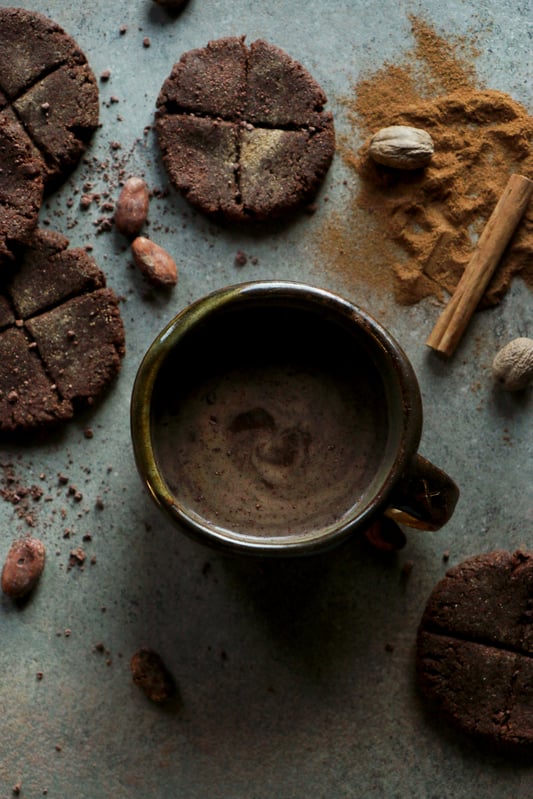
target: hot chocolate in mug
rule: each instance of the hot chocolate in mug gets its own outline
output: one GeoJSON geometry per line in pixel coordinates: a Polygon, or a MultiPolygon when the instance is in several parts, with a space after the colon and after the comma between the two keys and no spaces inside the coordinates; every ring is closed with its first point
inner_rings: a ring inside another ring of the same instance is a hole
{"type": "Polygon", "coordinates": [[[201,541],[236,552],[269,555],[306,554],[324,550],[361,531],[383,514],[418,529],[436,530],[450,518],[458,497],[458,488],[448,475],[417,453],[422,429],[422,405],[417,379],[406,355],[391,335],[365,311],[333,293],[304,284],[284,281],[260,281],[223,288],[191,304],[177,315],[154,340],[139,367],[132,394],[131,429],[137,467],[152,497],[178,526],[201,541]]]}

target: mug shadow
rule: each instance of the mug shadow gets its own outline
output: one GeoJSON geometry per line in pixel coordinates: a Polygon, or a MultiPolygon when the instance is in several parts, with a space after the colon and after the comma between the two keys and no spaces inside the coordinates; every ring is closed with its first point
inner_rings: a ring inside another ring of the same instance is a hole
{"type": "MultiPolygon", "coordinates": [[[[237,645],[236,629],[253,631],[258,647],[267,649],[273,657],[297,665],[298,671],[313,682],[326,679],[338,669],[338,664],[355,651],[359,659],[374,644],[376,636],[383,641],[391,618],[390,608],[398,608],[406,586],[406,576],[400,567],[397,553],[379,552],[361,535],[357,535],[331,550],[312,555],[289,557],[239,556],[209,549],[180,535],[175,541],[175,555],[157,565],[159,586],[170,585],[176,580],[176,560],[189,563],[192,572],[202,577],[181,586],[181,603],[193,607],[193,595],[203,589],[205,602],[219,605],[213,612],[220,616],[220,605],[226,608],[228,623],[220,635],[237,645]],[[234,627],[232,621],[237,615],[238,621],[234,627]]],[[[163,540],[169,533],[164,529],[154,527],[149,534],[155,537],[150,546],[151,551],[165,549],[163,540]]],[[[198,646],[194,629],[190,646],[198,646]]],[[[163,607],[172,607],[172,601],[165,601],[163,607]]],[[[148,565],[145,580],[153,569],[148,565]]],[[[161,619],[165,627],[169,620],[161,619]]],[[[147,586],[142,593],[150,593],[147,586]]]]}
{"type": "MultiPolygon", "coordinates": [[[[216,741],[217,756],[223,758],[236,748],[254,758],[268,736],[268,751],[299,741],[336,729],[334,717],[341,718],[354,746],[362,739],[376,699],[382,692],[394,698],[403,658],[392,655],[394,639],[403,640],[413,628],[413,614],[405,616],[414,594],[403,554],[379,552],[360,534],[331,550],[308,556],[277,558],[228,555],[201,545],[150,512],[148,498],[143,492],[135,503],[138,519],[150,520],[150,528],[129,567],[137,595],[146,597],[145,605],[138,607],[127,637],[159,650],[181,689],[175,701],[167,707],[155,708],[164,725],[169,747],[178,746],[177,737],[186,737],[193,745],[210,747],[216,741]]],[[[407,556],[416,558],[417,538],[412,538],[407,556]]],[[[382,724],[393,724],[386,713],[382,724]]]]}
{"type": "Polygon", "coordinates": [[[402,591],[398,557],[392,553],[379,553],[361,536],[355,536],[343,544],[323,553],[303,557],[247,559],[225,556],[219,559],[219,565],[236,595],[247,606],[254,625],[258,626],[274,651],[296,663],[301,673],[312,679],[327,679],[328,672],[334,672],[347,652],[355,648],[361,652],[371,646],[374,635],[382,635],[382,617],[387,604],[397,591],[402,591]]]}

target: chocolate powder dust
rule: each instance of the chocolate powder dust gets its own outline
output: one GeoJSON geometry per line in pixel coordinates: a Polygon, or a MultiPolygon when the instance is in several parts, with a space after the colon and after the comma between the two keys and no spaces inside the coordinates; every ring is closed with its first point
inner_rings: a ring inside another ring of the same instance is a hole
{"type": "MultiPolygon", "coordinates": [[[[524,107],[504,93],[479,87],[471,62],[475,52],[466,40],[443,40],[427,23],[413,17],[411,21],[415,44],[404,64],[389,64],[356,84],[354,97],[344,100],[356,139],[366,141],[357,151],[346,137],[338,147],[346,164],[357,174],[357,193],[351,196],[343,213],[331,213],[320,233],[320,250],[323,258],[349,281],[362,280],[377,288],[392,289],[397,303],[411,305],[428,296],[443,300],[452,293],[470,257],[476,240],[513,171],[533,179],[533,120],[524,107]],[[383,167],[372,162],[367,154],[369,137],[380,128],[390,125],[409,125],[427,130],[433,138],[436,151],[429,167],[411,172],[383,167]]],[[[483,307],[498,304],[516,274],[533,290],[533,207],[529,208],[481,302],[483,307]]]]}

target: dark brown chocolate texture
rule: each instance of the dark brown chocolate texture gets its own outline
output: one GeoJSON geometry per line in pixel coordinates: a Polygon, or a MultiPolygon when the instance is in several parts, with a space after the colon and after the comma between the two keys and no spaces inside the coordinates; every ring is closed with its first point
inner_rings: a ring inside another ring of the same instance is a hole
{"type": "Polygon", "coordinates": [[[13,242],[22,241],[27,233],[35,227],[44,185],[56,186],[77,164],[98,124],[99,111],[97,82],[85,56],[76,43],[58,24],[39,13],[19,8],[2,8],[0,12],[0,264],[11,256],[13,242]]]}
{"type": "Polygon", "coordinates": [[[43,182],[41,161],[34,156],[32,144],[17,122],[10,115],[0,110],[0,264],[12,257],[13,242],[24,240],[36,225],[43,194],[43,182]]]}
{"type": "Polygon", "coordinates": [[[157,101],[156,126],[164,163],[173,185],[195,206],[207,214],[235,221],[260,220],[277,217],[308,203],[318,190],[334,155],[335,138],[332,114],[323,110],[327,98],[318,84],[304,68],[280,49],[264,41],[257,41],[246,47],[244,38],[231,37],[210,42],[205,48],[190,51],[184,54],[163,85],[157,101]]]}
{"type": "Polygon", "coordinates": [[[446,719],[463,730],[503,748],[529,751],[533,749],[533,553],[497,551],[473,557],[449,570],[432,592],[419,627],[417,646],[417,674],[423,693],[439,710],[446,719]]]}
{"type": "Polygon", "coordinates": [[[125,350],[124,332],[117,299],[112,290],[106,287],[104,275],[86,251],[78,248],[68,249],[68,240],[60,234],[37,230],[27,244],[17,250],[16,266],[6,269],[0,288],[0,434],[12,434],[40,428],[71,418],[78,407],[93,403],[106,389],[118,373],[125,350]]]}
{"type": "Polygon", "coordinates": [[[45,179],[54,181],[65,175],[78,161],[97,126],[99,110],[97,82],[84,54],[75,41],[55,22],[36,12],[17,8],[5,8],[0,10],[0,87],[17,119],[31,139],[45,164],[45,179]]]}

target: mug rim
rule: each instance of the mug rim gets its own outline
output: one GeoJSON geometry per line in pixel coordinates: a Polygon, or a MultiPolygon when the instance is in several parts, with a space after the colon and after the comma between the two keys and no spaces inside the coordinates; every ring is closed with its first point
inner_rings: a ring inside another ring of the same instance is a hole
{"type": "Polygon", "coordinates": [[[355,529],[367,526],[370,518],[386,508],[391,492],[417,452],[422,430],[422,403],[417,379],[409,359],[394,337],[368,312],[336,293],[304,282],[283,280],[259,280],[239,283],[217,289],[195,300],[176,314],[155,337],[144,354],[135,377],[130,402],[130,429],[136,465],[143,482],[153,500],[185,533],[212,546],[235,552],[263,555],[307,554],[332,547],[353,533],[355,529]],[[151,411],[153,391],[161,368],[170,354],[186,333],[214,312],[255,301],[264,303],[271,301],[274,306],[276,302],[294,301],[310,308],[321,306],[350,323],[354,323],[387,354],[388,374],[394,376],[401,397],[402,409],[398,446],[386,477],[367,503],[356,514],[353,507],[342,519],[310,532],[289,534],[285,536],[248,535],[220,527],[196,513],[173,494],[157,464],[151,433],[151,411]]]}

